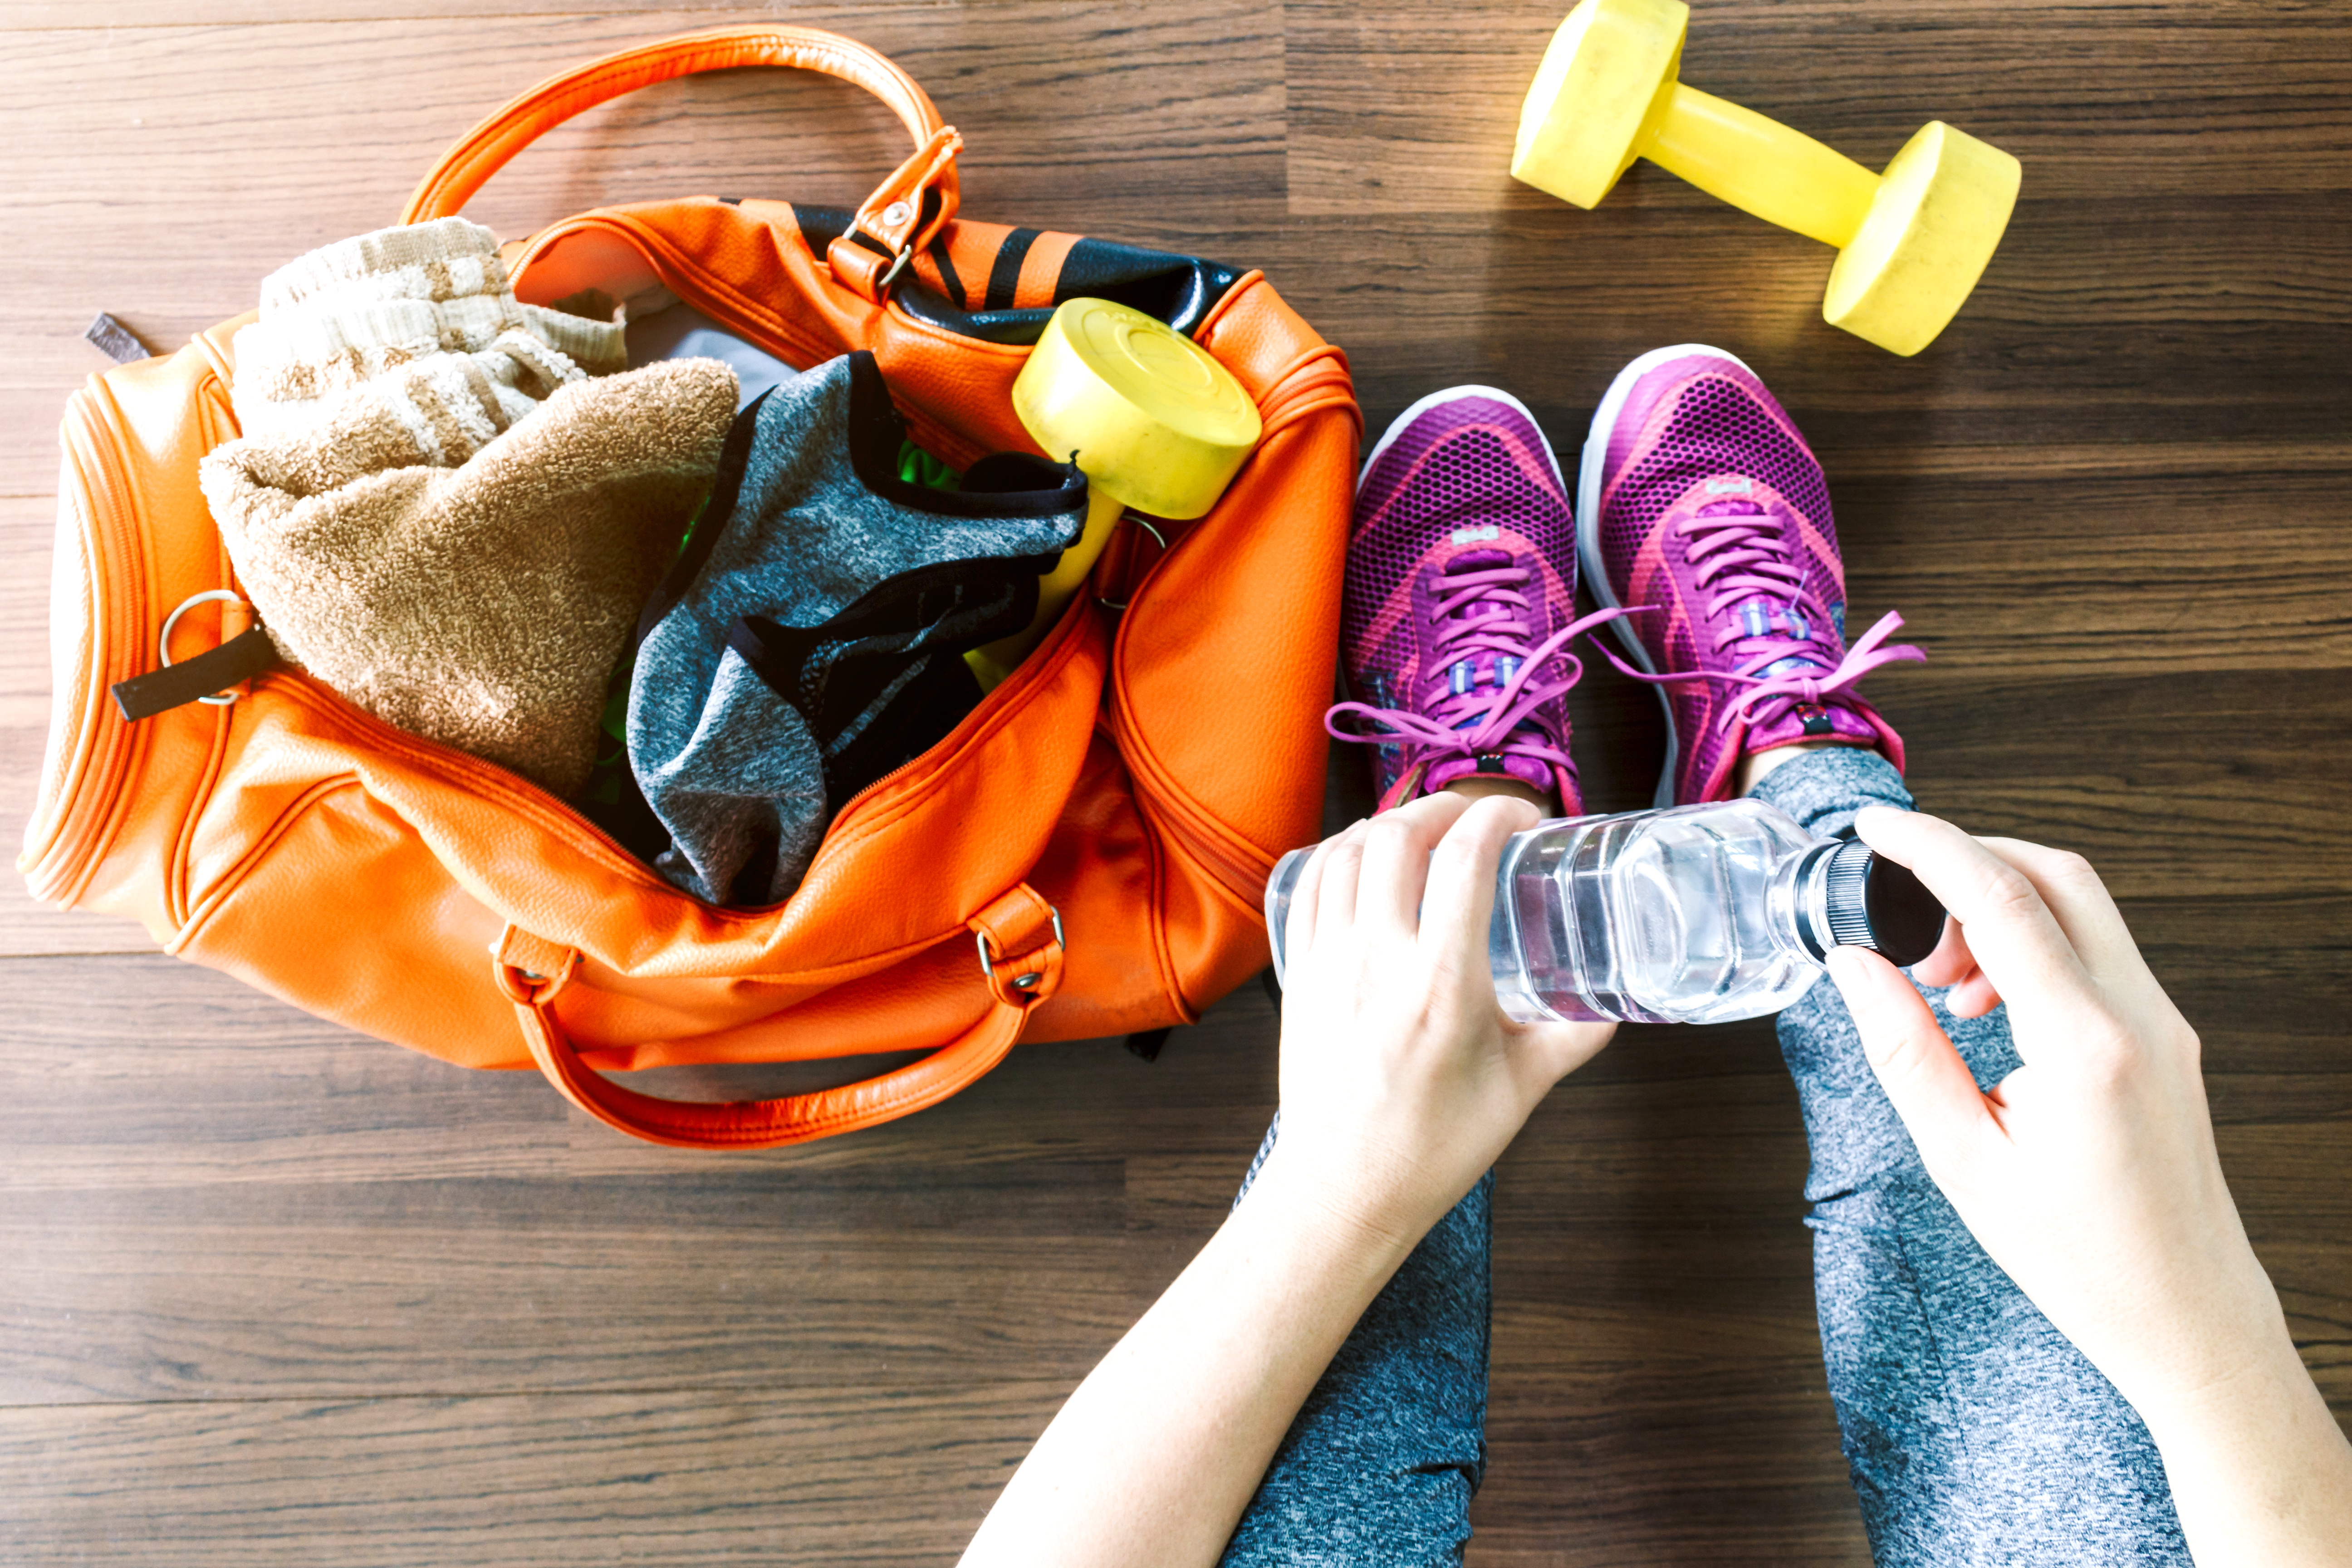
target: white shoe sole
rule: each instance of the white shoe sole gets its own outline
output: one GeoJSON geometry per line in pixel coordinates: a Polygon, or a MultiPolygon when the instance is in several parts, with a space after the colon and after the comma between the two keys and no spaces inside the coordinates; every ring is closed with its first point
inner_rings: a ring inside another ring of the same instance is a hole
{"type": "MultiPolygon", "coordinates": [[[[1615,377],[1596,409],[1581,454],[1574,514],[1581,574],[1598,605],[1604,609],[1621,608],[1601,562],[1599,513],[1601,477],[1606,459],[1608,432],[1626,403],[1635,384],[1654,368],[1674,359],[1696,354],[1716,356],[1753,374],[1752,368],[1729,353],[1703,343],[1682,343],[1652,351],[1629,363],[1615,377]]],[[[1666,736],[1665,762],[1653,804],[1661,809],[1674,805],[1680,746],[1666,688],[1654,687],[1664,714],[1666,736]]],[[[1651,676],[1658,672],[1634,629],[1631,616],[1613,622],[1612,627],[1635,668],[1651,676]]]]}

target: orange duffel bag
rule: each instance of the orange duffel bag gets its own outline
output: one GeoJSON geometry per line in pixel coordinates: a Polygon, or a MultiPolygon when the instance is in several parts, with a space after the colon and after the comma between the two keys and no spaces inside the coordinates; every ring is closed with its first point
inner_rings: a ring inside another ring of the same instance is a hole
{"type": "Polygon", "coordinates": [[[419,186],[401,221],[450,216],[507,160],[556,123],[636,88],[696,71],[757,66],[817,69],[865,87],[898,113],[918,149],[854,215],[773,201],[692,198],[590,211],[506,248],[520,298],[547,303],[593,286],[620,300],[676,298],[796,368],[872,350],[918,442],[958,468],[994,449],[1036,449],[1013,415],[1009,388],[1053,304],[1074,294],[1122,298],[1188,333],[1234,373],[1263,413],[1264,438],[1214,510],[1193,523],[1121,526],[1083,593],[1034,652],[944,741],[841,809],[796,894],[772,909],[718,909],[680,892],[554,796],[496,766],[394,729],[287,668],[131,724],[110,688],[244,633],[251,622],[196,479],[199,458],[238,433],[230,401],[232,320],[175,353],[98,375],[68,406],[54,601],[55,711],[22,868],[39,899],[140,919],[172,952],[228,973],[320,1016],[472,1068],[538,1067],[575,1105],[620,1130],[665,1144],[740,1149],[809,1140],[904,1115],[973,1082],[1019,1041],[1108,1037],[1183,1023],[1268,961],[1259,897],[1275,857],[1316,831],[1358,415],[1345,363],[1255,273],[1105,242],[960,219],[955,157],[961,144],[917,83],[864,45],[813,29],[750,26],[677,37],[602,58],[523,93],[462,140],[419,186]],[[839,1058],[917,1048],[930,1054],[866,1082],[785,1099],[712,1104],[653,1099],[599,1075],[661,1065],[839,1058]]]}

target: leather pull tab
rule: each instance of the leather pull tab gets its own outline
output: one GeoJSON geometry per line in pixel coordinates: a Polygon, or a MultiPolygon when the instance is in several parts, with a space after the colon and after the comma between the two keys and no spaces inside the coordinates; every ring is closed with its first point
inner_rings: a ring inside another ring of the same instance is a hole
{"type": "Polygon", "coordinates": [[[109,313],[101,312],[95,317],[83,334],[86,339],[106,353],[117,363],[135,363],[153,356],[152,350],[122,323],[109,313]]]}
{"type": "Polygon", "coordinates": [[[205,653],[112,685],[110,691],[126,721],[135,722],[228,690],[278,666],[282,661],[273,640],[262,626],[253,626],[205,653]]]}

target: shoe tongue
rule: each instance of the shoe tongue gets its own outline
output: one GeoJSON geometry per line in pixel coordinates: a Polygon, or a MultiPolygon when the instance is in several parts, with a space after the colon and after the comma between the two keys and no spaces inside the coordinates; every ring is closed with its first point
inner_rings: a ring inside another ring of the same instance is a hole
{"type": "MultiPolygon", "coordinates": [[[[1490,754],[1475,756],[1456,755],[1431,764],[1422,786],[1424,793],[1435,793],[1462,779],[1476,777],[1513,780],[1542,793],[1568,789],[1564,781],[1556,778],[1551,765],[1541,759],[1514,754],[1490,754]]],[[[1567,806],[1568,815],[1578,815],[1578,806],[1567,806]]]]}
{"type": "Polygon", "coordinates": [[[1514,559],[1508,552],[1492,549],[1465,551],[1454,556],[1446,563],[1444,570],[1448,575],[1458,572],[1488,570],[1510,566],[1514,559]]]}
{"type": "MultiPolygon", "coordinates": [[[[1457,754],[1432,763],[1420,785],[1423,793],[1433,793],[1461,780],[1476,777],[1514,780],[1539,792],[1549,793],[1568,787],[1546,760],[1518,754],[1496,752],[1480,754],[1457,754]]],[[[1451,668],[1451,677],[1482,688],[1502,686],[1510,679],[1506,669],[1517,662],[1483,654],[1451,668]]],[[[1517,563],[1511,552],[1496,549],[1472,549],[1454,555],[1442,569],[1444,575],[1510,568],[1517,563]]],[[[1486,602],[1480,595],[1454,613],[1457,618],[1475,618],[1509,614],[1511,608],[1503,603],[1486,602]]]]}
{"type": "MultiPolygon", "coordinates": [[[[1789,620],[1790,606],[1787,594],[1764,592],[1736,602],[1730,608],[1741,621],[1748,637],[1792,637],[1800,627],[1789,620]]],[[[1703,518],[1766,517],[1769,510],[1750,498],[1736,497],[1706,501],[1698,508],[1696,515],[1703,518]]],[[[1819,644],[1817,661],[1824,671],[1835,663],[1834,654],[1822,639],[1825,629],[1807,625],[1807,636],[1798,640],[1819,644]]]]}
{"type": "MultiPolygon", "coordinates": [[[[1753,673],[1764,678],[1820,678],[1829,675],[1840,661],[1833,629],[1792,610],[1786,601],[1766,594],[1743,600],[1733,609],[1749,637],[1795,638],[1782,657],[1753,673]]],[[[1743,750],[1752,752],[1804,740],[1842,740],[1874,746],[1880,737],[1869,721],[1836,696],[1823,701],[1769,700],[1759,705],[1762,717],[1752,721],[1743,750]]]]}
{"type": "Polygon", "coordinates": [[[1808,740],[1839,740],[1863,745],[1876,746],[1881,739],[1876,730],[1859,712],[1835,700],[1822,703],[1792,702],[1768,721],[1750,725],[1741,750],[1750,753],[1808,740]]]}
{"type": "MultiPolygon", "coordinates": [[[[1443,569],[1445,575],[1509,567],[1514,563],[1513,557],[1507,552],[1496,550],[1474,550],[1465,552],[1452,558],[1443,569]]],[[[1507,606],[1498,603],[1486,602],[1483,595],[1473,599],[1454,613],[1454,619],[1479,618],[1506,613],[1507,606]]]]}

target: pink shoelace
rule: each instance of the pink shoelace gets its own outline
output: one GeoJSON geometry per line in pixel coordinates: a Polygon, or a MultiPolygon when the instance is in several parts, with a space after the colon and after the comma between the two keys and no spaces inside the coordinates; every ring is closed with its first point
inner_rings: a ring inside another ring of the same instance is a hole
{"type": "MultiPolygon", "coordinates": [[[[1912,645],[1880,646],[1905,624],[1899,612],[1889,612],[1855,641],[1835,668],[1824,670],[1813,627],[1833,626],[1832,618],[1805,585],[1805,571],[1790,555],[1786,535],[1767,512],[1728,510],[1741,503],[1728,502],[1719,513],[1694,515],[1675,525],[1701,588],[1713,588],[1705,618],[1716,626],[1714,653],[1737,658],[1733,668],[1655,676],[1633,669],[1603,646],[1601,651],[1622,673],[1648,684],[1717,679],[1748,687],[1727,704],[1715,723],[1721,733],[1756,705],[1778,700],[1780,706],[1755,716],[1758,722],[1770,721],[1796,702],[1815,703],[1844,692],[1874,670],[1895,662],[1925,661],[1926,652],[1912,645]],[[1786,600],[1768,617],[1754,600],[1786,600]],[[1770,629],[1775,617],[1788,629],[1784,635],[1770,629]],[[1743,616],[1727,616],[1735,606],[1743,616]]],[[[1633,613],[1646,613],[1655,606],[1639,606],[1633,613]]]]}
{"type": "Polygon", "coordinates": [[[1582,676],[1582,662],[1566,648],[1570,640],[1627,613],[1608,609],[1575,621],[1532,647],[1527,586],[1533,574],[1528,567],[1502,565],[1445,574],[1444,595],[1431,609],[1432,660],[1442,672],[1481,656],[1492,656],[1507,677],[1499,684],[1447,689],[1419,709],[1384,709],[1354,700],[1335,705],[1326,715],[1327,732],[1344,742],[1381,744],[1400,741],[1424,750],[1412,765],[1425,765],[1434,754],[1510,755],[1538,759],[1576,777],[1573,763],[1545,730],[1528,722],[1539,709],[1568,692],[1582,676]],[[1565,679],[1538,681],[1537,672],[1556,656],[1571,667],[1565,679]],[[1345,718],[1380,726],[1370,733],[1340,726],[1345,718]]]}

